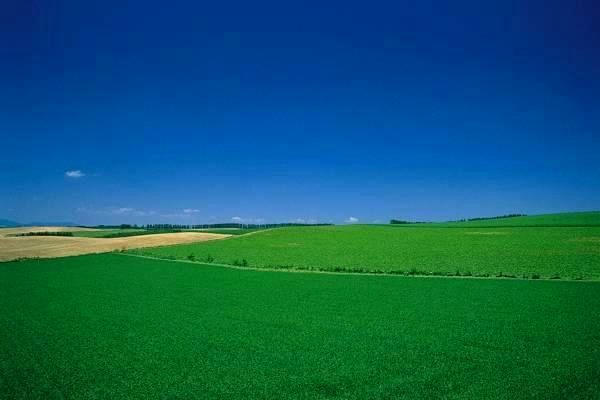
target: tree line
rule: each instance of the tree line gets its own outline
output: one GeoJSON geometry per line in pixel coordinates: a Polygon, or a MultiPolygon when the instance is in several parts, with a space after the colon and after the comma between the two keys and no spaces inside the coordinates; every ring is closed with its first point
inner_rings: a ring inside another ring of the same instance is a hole
{"type": "Polygon", "coordinates": [[[131,224],[109,225],[101,225],[93,226],[93,228],[106,229],[134,229],[157,230],[178,230],[201,229],[229,228],[240,229],[261,229],[281,227],[300,226],[327,226],[333,224],[314,224],[292,223],[259,224],[230,223],[218,223],[214,224],[149,224],[143,225],[131,224]]]}
{"type": "Polygon", "coordinates": [[[453,222],[463,222],[474,221],[493,220],[498,219],[509,218],[527,216],[527,214],[521,214],[516,213],[512,214],[508,214],[496,216],[488,217],[478,217],[474,218],[462,219],[455,221],[450,221],[453,222]]]}
{"type": "Polygon", "coordinates": [[[51,232],[44,231],[40,232],[31,232],[15,234],[14,236],[20,236],[18,237],[27,236],[69,236],[69,237],[73,236],[73,232],[51,232]]]}
{"type": "MultiPolygon", "coordinates": [[[[463,222],[476,221],[491,220],[507,218],[526,216],[528,214],[522,214],[514,213],[512,214],[508,214],[496,216],[488,217],[479,217],[449,221],[447,221],[453,223],[456,222],[463,222]]],[[[389,224],[423,224],[428,222],[415,221],[411,221],[395,219],[391,219],[389,224]]]]}

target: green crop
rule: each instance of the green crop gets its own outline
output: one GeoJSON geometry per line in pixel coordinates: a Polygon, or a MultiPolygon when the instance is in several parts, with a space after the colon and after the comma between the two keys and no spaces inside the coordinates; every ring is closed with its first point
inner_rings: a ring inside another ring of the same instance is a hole
{"type": "Polygon", "coordinates": [[[128,236],[142,234],[147,231],[143,229],[103,229],[99,230],[79,231],[73,232],[73,236],[82,237],[101,238],[114,237],[122,237],[113,235],[126,235],[128,236]]]}
{"type": "MultiPolygon", "coordinates": [[[[214,229],[194,229],[188,231],[194,231],[208,233],[224,234],[231,235],[242,235],[263,230],[264,228],[218,228],[214,229]]],[[[272,229],[279,229],[277,228],[269,228],[272,229]]]]}
{"type": "Polygon", "coordinates": [[[592,399],[600,392],[600,284],[596,282],[489,280],[265,272],[229,269],[199,264],[149,260],[114,253],[47,260],[33,260],[0,264],[0,399],[108,398],[113,399],[177,398],[350,399],[499,398],[592,399]]]}
{"type": "Polygon", "coordinates": [[[595,211],[593,212],[576,212],[523,216],[506,218],[459,222],[438,223],[429,225],[452,227],[545,227],[556,227],[560,226],[569,227],[595,226],[600,228],[600,212],[595,211]]]}
{"type": "Polygon", "coordinates": [[[356,272],[378,272],[423,275],[462,275],[531,278],[600,279],[600,227],[475,228],[438,228],[426,226],[416,227],[358,225],[354,226],[338,226],[282,228],[224,240],[157,248],[135,250],[136,253],[165,258],[185,259],[193,253],[196,260],[204,261],[210,258],[215,263],[234,265],[236,261],[247,260],[247,266],[258,268],[280,268],[356,272]]]}

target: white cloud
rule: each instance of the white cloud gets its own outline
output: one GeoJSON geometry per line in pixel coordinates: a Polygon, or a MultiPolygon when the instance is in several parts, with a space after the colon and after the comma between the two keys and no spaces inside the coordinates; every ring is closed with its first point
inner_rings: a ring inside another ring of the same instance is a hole
{"type": "Polygon", "coordinates": [[[201,211],[197,209],[193,209],[187,208],[182,211],[186,214],[188,214],[199,213],[201,211]]]}
{"type": "Polygon", "coordinates": [[[122,207],[114,210],[113,209],[113,213],[119,215],[130,214],[134,212],[135,211],[133,208],[127,207],[122,207]]]}
{"type": "Polygon", "coordinates": [[[236,216],[231,218],[231,221],[235,223],[254,224],[261,224],[265,223],[265,219],[264,218],[242,217],[236,216]]]}
{"type": "Polygon", "coordinates": [[[292,222],[297,223],[298,223],[302,224],[306,222],[305,220],[301,218],[298,218],[296,219],[292,222]]]}
{"type": "Polygon", "coordinates": [[[345,222],[350,224],[359,222],[359,219],[355,217],[351,216],[345,221],[345,222]]]}
{"type": "Polygon", "coordinates": [[[134,208],[128,207],[120,207],[122,208],[117,208],[112,210],[111,213],[115,215],[123,215],[144,216],[150,216],[158,214],[154,211],[140,210],[134,208]]]}
{"type": "Polygon", "coordinates": [[[133,215],[140,216],[149,216],[156,215],[156,212],[154,211],[148,211],[138,210],[134,210],[133,213],[133,215]]]}
{"type": "Polygon", "coordinates": [[[69,178],[73,178],[75,179],[84,177],[86,174],[80,170],[71,170],[65,172],[65,176],[69,178]]]}

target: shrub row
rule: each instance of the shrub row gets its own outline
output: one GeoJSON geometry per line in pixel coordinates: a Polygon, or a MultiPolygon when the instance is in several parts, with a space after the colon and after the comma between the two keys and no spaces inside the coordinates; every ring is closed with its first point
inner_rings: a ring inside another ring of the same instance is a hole
{"type": "Polygon", "coordinates": [[[29,232],[25,233],[15,234],[14,236],[22,237],[25,236],[65,236],[72,237],[74,233],[70,232],[29,232]]]}

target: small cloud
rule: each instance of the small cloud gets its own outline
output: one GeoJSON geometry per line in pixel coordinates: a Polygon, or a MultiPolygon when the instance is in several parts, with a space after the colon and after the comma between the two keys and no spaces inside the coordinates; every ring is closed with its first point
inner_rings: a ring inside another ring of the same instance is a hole
{"type": "Polygon", "coordinates": [[[349,217],[345,222],[351,224],[359,222],[359,219],[355,217],[351,217],[353,216],[349,217]]]}
{"type": "Polygon", "coordinates": [[[138,210],[134,210],[133,213],[133,215],[140,216],[151,216],[156,215],[156,212],[154,211],[148,211],[138,210]]]}
{"type": "Polygon", "coordinates": [[[135,211],[133,208],[126,207],[123,207],[113,210],[114,215],[115,214],[120,215],[129,214],[135,211]]]}
{"type": "Polygon", "coordinates": [[[117,208],[112,210],[112,214],[119,215],[123,215],[144,216],[152,216],[158,214],[154,211],[140,210],[134,208],[128,207],[120,207],[122,208],[117,208]]]}
{"type": "Polygon", "coordinates": [[[197,209],[193,209],[188,208],[183,210],[183,212],[186,214],[191,214],[198,213],[201,211],[197,209]]]}
{"type": "Polygon", "coordinates": [[[69,170],[71,171],[66,171],[65,174],[66,177],[71,178],[77,179],[86,176],[86,174],[80,170],[69,170]]]}
{"type": "Polygon", "coordinates": [[[242,221],[242,218],[237,216],[235,216],[230,219],[234,222],[238,222],[238,223],[242,221]]]}
{"type": "Polygon", "coordinates": [[[302,224],[306,222],[305,220],[301,218],[298,218],[296,219],[292,222],[302,224]]]}

